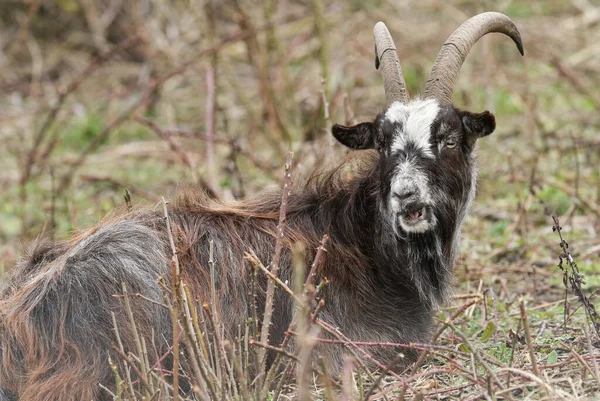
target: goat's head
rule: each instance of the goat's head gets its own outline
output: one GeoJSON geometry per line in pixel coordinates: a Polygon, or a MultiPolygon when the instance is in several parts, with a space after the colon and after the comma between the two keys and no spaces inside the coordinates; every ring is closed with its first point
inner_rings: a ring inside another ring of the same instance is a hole
{"type": "Polygon", "coordinates": [[[407,92],[393,41],[385,25],[381,21],[374,28],[376,59],[376,67],[382,70],[387,103],[387,109],[372,122],[366,122],[350,127],[335,125],[331,131],[339,142],[352,149],[376,149],[379,153],[381,207],[397,233],[422,233],[433,229],[439,224],[458,222],[462,219],[473,197],[476,175],[474,164],[474,150],[477,139],[491,134],[495,128],[495,118],[490,112],[474,113],[460,110],[451,105],[453,88],[461,66],[469,50],[478,39],[488,33],[499,32],[509,36],[516,44],[522,55],[523,51],[520,35],[513,22],[503,14],[491,12],[478,15],[465,22],[446,41],[437,57],[426,86],[423,98],[411,101],[407,92]],[[451,220],[440,223],[440,219],[451,220]]]}

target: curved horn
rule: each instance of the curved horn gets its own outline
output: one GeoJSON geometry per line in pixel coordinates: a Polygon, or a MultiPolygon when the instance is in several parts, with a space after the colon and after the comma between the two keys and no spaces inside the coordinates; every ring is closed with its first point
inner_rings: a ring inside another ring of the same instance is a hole
{"type": "Polygon", "coordinates": [[[472,46],[483,36],[493,32],[502,33],[510,37],[516,45],[520,53],[524,55],[521,37],[517,28],[510,18],[499,12],[486,12],[473,17],[466,21],[455,31],[451,34],[442,47],[436,59],[426,84],[424,98],[434,98],[445,104],[451,103],[453,90],[461,67],[472,46]]]}
{"type": "Polygon", "coordinates": [[[386,105],[389,106],[392,102],[397,101],[404,103],[408,102],[409,98],[399,61],[397,56],[395,44],[386,26],[383,22],[378,22],[373,29],[373,33],[375,41],[376,68],[381,69],[384,85],[386,100],[386,105]]]}

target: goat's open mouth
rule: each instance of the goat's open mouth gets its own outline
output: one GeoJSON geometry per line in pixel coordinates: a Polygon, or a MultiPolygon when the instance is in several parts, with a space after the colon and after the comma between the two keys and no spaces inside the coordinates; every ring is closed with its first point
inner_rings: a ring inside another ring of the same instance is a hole
{"type": "Polygon", "coordinates": [[[410,211],[404,214],[403,217],[404,222],[410,225],[412,225],[416,224],[420,221],[426,219],[426,207],[422,206],[424,207],[418,208],[420,209],[410,211]]]}
{"type": "Polygon", "coordinates": [[[412,232],[416,233],[428,231],[433,226],[434,219],[432,217],[430,208],[422,204],[416,204],[418,205],[413,205],[406,209],[406,211],[398,215],[400,224],[403,229],[408,232],[412,232]]]}

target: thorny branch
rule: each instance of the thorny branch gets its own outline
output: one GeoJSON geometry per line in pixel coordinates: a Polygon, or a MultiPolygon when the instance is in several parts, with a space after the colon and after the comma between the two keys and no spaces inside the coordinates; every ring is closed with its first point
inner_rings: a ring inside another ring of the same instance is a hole
{"type": "Polygon", "coordinates": [[[594,305],[585,293],[582,288],[585,283],[585,276],[580,272],[576,262],[572,256],[568,249],[569,245],[564,239],[562,235],[562,228],[560,225],[558,217],[553,215],[552,217],[554,222],[553,231],[558,233],[560,240],[560,246],[562,251],[559,256],[559,262],[558,266],[563,273],[563,283],[565,287],[564,316],[564,324],[566,328],[567,322],[568,311],[567,292],[570,291],[576,295],[579,300],[584,307],[587,316],[591,322],[598,337],[600,340],[600,324],[598,314],[594,305]]]}

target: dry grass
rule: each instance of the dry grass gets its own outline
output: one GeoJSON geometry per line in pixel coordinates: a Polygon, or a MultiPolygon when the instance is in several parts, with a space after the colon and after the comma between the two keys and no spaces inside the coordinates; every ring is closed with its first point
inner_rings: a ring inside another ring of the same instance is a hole
{"type": "MultiPolygon", "coordinates": [[[[382,85],[373,61],[371,29],[376,21],[384,20],[394,35],[410,93],[418,93],[434,58],[448,34],[470,16],[485,10],[502,11],[512,17],[523,34],[526,56],[522,59],[505,38],[490,36],[475,46],[463,68],[455,94],[455,104],[474,111],[489,109],[496,114],[498,130],[479,144],[480,185],[475,207],[463,231],[464,246],[456,266],[458,289],[454,304],[441,312],[434,344],[411,344],[424,355],[406,374],[386,376],[364,369],[365,348],[313,319],[295,329],[301,346],[295,355],[281,351],[280,370],[255,381],[248,376],[262,352],[258,333],[248,330],[238,345],[219,338],[218,317],[208,308],[195,305],[182,282],[165,283],[166,303],[173,311],[175,326],[181,328],[181,345],[193,355],[183,368],[192,383],[202,384],[194,396],[200,399],[357,399],[586,399],[598,393],[598,338],[577,298],[566,292],[558,256],[565,258],[551,215],[560,215],[563,237],[587,282],[582,289],[593,305],[599,284],[600,246],[600,96],[597,91],[600,66],[600,6],[587,1],[378,1],[366,7],[361,1],[290,1],[257,0],[213,1],[119,1],[33,0],[6,2],[0,13],[0,269],[9,270],[25,244],[42,235],[60,237],[79,227],[89,226],[122,201],[125,187],[132,193],[132,203],[160,204],[161,197],[174,194],[178,185],[199,185],[220,198],[238,198],[274,183],[281,186],[287,150],[295,151],[296,174],[304,174],[316,165],[338,159],[344,151],[332,143],[326,129],[333,122],[371,120],[384,104],[382,85]],[[349,347],[348,367],[339,378],[318,377],[319,367],[306,362],[317,331],[325,330],[349,347]]],[[[173,383],[145,365],[143,343],[136,357],[127,354],[113,364],[127,364],[132,377],[122,377],[121,399],[163,399],[173,392],[173,383]]],[[[297,296],[299,317],[315,312],[310,296],[301,286],[289,290],[297,296]]]]}

